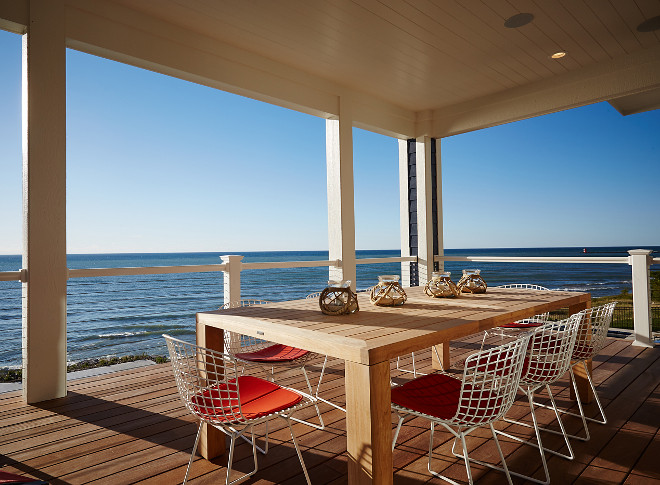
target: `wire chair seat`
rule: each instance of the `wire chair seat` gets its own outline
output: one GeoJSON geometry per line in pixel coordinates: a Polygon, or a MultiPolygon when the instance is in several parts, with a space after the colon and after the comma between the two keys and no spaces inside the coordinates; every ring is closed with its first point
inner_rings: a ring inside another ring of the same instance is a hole
{"type": "Polygon", "coordinates": [[[432,467],[434,426],[439,423],[455,436],[454,445],[460,439],[464,455],[456,455],[464,458],[469,483],[473,483],[470,464],[476,461],[468,457],[465,435],[482,426],[490,427],[507,480],[512,483],[510,475],[493,426],[493,422],[503,417],[513,404],[520,380],[525,353],[529,340],[529,335],[522,335],[513,341],[494,348],[482,351],[467,358],[463,375],[460,379],[444,372],[421,376],[400,386],[392,387],[392,408],[399,417],[392,444],[394,450],[402,424],[407,417],[412,416],[422,417],[430,420],[431,426],[429,449],[428,469],[431,474],[447,481],[454,482],[434,471],[432,467]]]}
{"type": "Polygon", "coordinates": [[[240,366],[236,359],[229,355],[180,340],[167,335],[163,335],[167,343],[174,375],[180,397],[184,405],[200,422],[183,483],[186,483],[195,454],[203,424],[207,423],[231,437],[225,484],[229,485],[241,482],[255,474],[258,468],[256,443],[254,437],[254,426],[276,417],[283,418],[287,423],[308,485],[310,480],[291,425],[292,416],[295,412],[315,404],[316,400],[312,396],[293,389],[280,386],[274,383],[257,377],[240,374],[238,370],[240,366]],[[252,446],[254,465],[254,470],[230,482],[235,442],[239,437],[247,440],[252,446]],[[244,435],[249,431],[253,438],[249,441],[244,435]]]}
{"type": "Polygon", "coordinates": [[[251,362],[268,364],[273,363],[285,363],[289,364],[294,362],[299,363],[301,359],[309,357],[310,351],[281,344],[273,344],[252,352],[236,352],[234,355],[237,359],[251,362]]]}

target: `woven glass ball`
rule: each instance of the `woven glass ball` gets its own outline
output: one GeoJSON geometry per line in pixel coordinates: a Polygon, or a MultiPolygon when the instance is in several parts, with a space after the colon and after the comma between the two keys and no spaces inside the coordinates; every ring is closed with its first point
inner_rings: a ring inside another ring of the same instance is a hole
{"type": "Polygon", "coordinates": [[[476,269],[465,269],[461,278],[457,286],[460,291],[464,293],[471,293],[475,294],[482,293],[486,293],[487,285],[483,278],[480,274],[480,270],[476,269]]]}
{"type": "Polygon", "coordinates": [[[426,285],[424,289],[426,295],[437,298],[444,297],[457,297],[460,293],[457,287],[450,278],[451,274],[450,272],[432,272],[432,278],[426,285]]]}
{"type": "Polygon", "coordinates": [[[371,289],[370,298],[372,303],[379,306],[399,306],[404,304],[407,300],[407,296],[403,288],[400,284],[398,275],[383,275],[378,277],[380,282],[371,289]]]}
{"type": "Polygon", "coordinates": [[[319,297],[319,307],[324,314],[333,315],[350,314],[358,311],[359,307],[357,295],[350,289],[351,281],[328,281],[328,287],[323,290],[319,297]]]}

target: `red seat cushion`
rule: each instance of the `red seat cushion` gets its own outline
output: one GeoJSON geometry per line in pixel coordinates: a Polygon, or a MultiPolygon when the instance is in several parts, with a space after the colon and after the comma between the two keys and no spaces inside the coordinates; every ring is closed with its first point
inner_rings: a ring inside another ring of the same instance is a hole
{"type": "Polygon", "coordinates": [[[192,397],[191,401],[194,409],[201,417],[213,421],[227,422],[241,419],[240,414],[247,420],[256,419],[286,409],[302,401],[303,397],[299,394],[281,387],[275,383],[251,376],[241,376],[236,380],[232,380],[228,385],[224,384],[192,397]],[[239,411],[238,401],[235,392],[238,387],[241,406],[239,411]]]}
{"type": "Polygon", "coordinates": [[[468,424],[476,424],[489,421],[494,416],[498,415],[501,409],[502,399],[496,392],[488,389],[475,389],[467,383],[463,388],[463,397],[461,401],[461,380],[444,374],[429,374],[392,389],[392,403],[427,415],[446,420],[451,419],[468,424]]]}
{"type": "Polygon", "coordinates": [[[42,484],[47,485],[47,483],[39,480],[7,472],[0,471],[0,484],[12,484],[16,485],[21,484],[42,484]]]}
{"type": "Polygon", "coordinates": [[[576,344],[573,350],[572,360],[583,360],[592,357],[594,353],[594,349],[593,346],[585,344],[576,344]]]}
{"type": "Polygon", "coordinates": [[[506,324],[500,325],[500,328],[534,328],[538,327],[542,325],[542,323],[534,322],[530,322],[526,323],[522,322],[520,323],[514,322],[506,324]]]}
{"type": "Polygon", "coordinates": [[[293,347],[280,344],[275,344],[255,352],[236,353],[235,357],[239,359],[252,362],[265,363],[290,362],[300,358],[309,354],[309,351],[293,347]]]}
{"type": "Polygon", "coordinates": [[[454,417],[458,408],[461,386],[461,380],[442,374],[429,374],[408,382],[401,386],[392,388],[391,397],[393,403],[406,408],[442,419],[448,419],[454,417]]]}

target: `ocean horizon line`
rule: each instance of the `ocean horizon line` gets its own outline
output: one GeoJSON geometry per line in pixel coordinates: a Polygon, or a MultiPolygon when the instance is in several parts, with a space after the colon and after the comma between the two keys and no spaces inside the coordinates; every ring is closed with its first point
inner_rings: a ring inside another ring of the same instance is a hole
{"type": "MultiPolygon", "coordinates": [[[[128,256],[139,255],[158,255],[173,254],[192,255],[196,254],[217,255],[238,255],[251,254],[274,253],[286,254],[287,253],[328,253],[328,249],[291,249],[289,250],[273,250],[225,251],[137,251],[115,252],[67,252],[67,256],[92,256],[90,255],[102,256],[106,255],[113,256],[124,255],[128,256]]],[[[603,251],[606,252],[618,252],[623,253],[633,249],[641,249],[660,248],[660,246],[654,245],[612,245],[608,246],[500,246],[465,248],[444,248],[444,251],[474,251],[507,250],[533,250],[540,249],[544,250],[555,249],[561,250],[572,249],[579,249],[587,253],[594,253],[598,250],[617,249],[617,251],[603,251]]],[[[356,249],[356,252],[400,252],[400,248],[392,248],[390,249],[356,249]]],[[[21,253],[0,253],[0,257],[22,257],[21,253]]],[[[655,249],[654,252],[660,251],[655,249]]]]}

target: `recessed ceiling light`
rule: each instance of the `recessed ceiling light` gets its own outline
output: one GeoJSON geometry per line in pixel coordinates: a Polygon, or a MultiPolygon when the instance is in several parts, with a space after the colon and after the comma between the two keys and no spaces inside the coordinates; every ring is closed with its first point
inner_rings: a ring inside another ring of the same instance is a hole
{"type": "Polygon", "coordinates": [[[530,13],[521,13],[514,15],[505,20],[504,26],[508,28],[518,28],[528,24],[534,19],[534,15],[530,13]]]}
{"type": "Polygon", "coordinates": [[[560,59],[566,56],[568,54],[564,51],[560,51],[556,52],[551,55],[550,54],[550,58],[555,59],[560,59]]]}
{"type": "Polygon", "coordinates": [[[650,32],[660,30],[660,16],[656,16],[646,20],[638,25],[636,29],[639,32],[650,32]]]}

